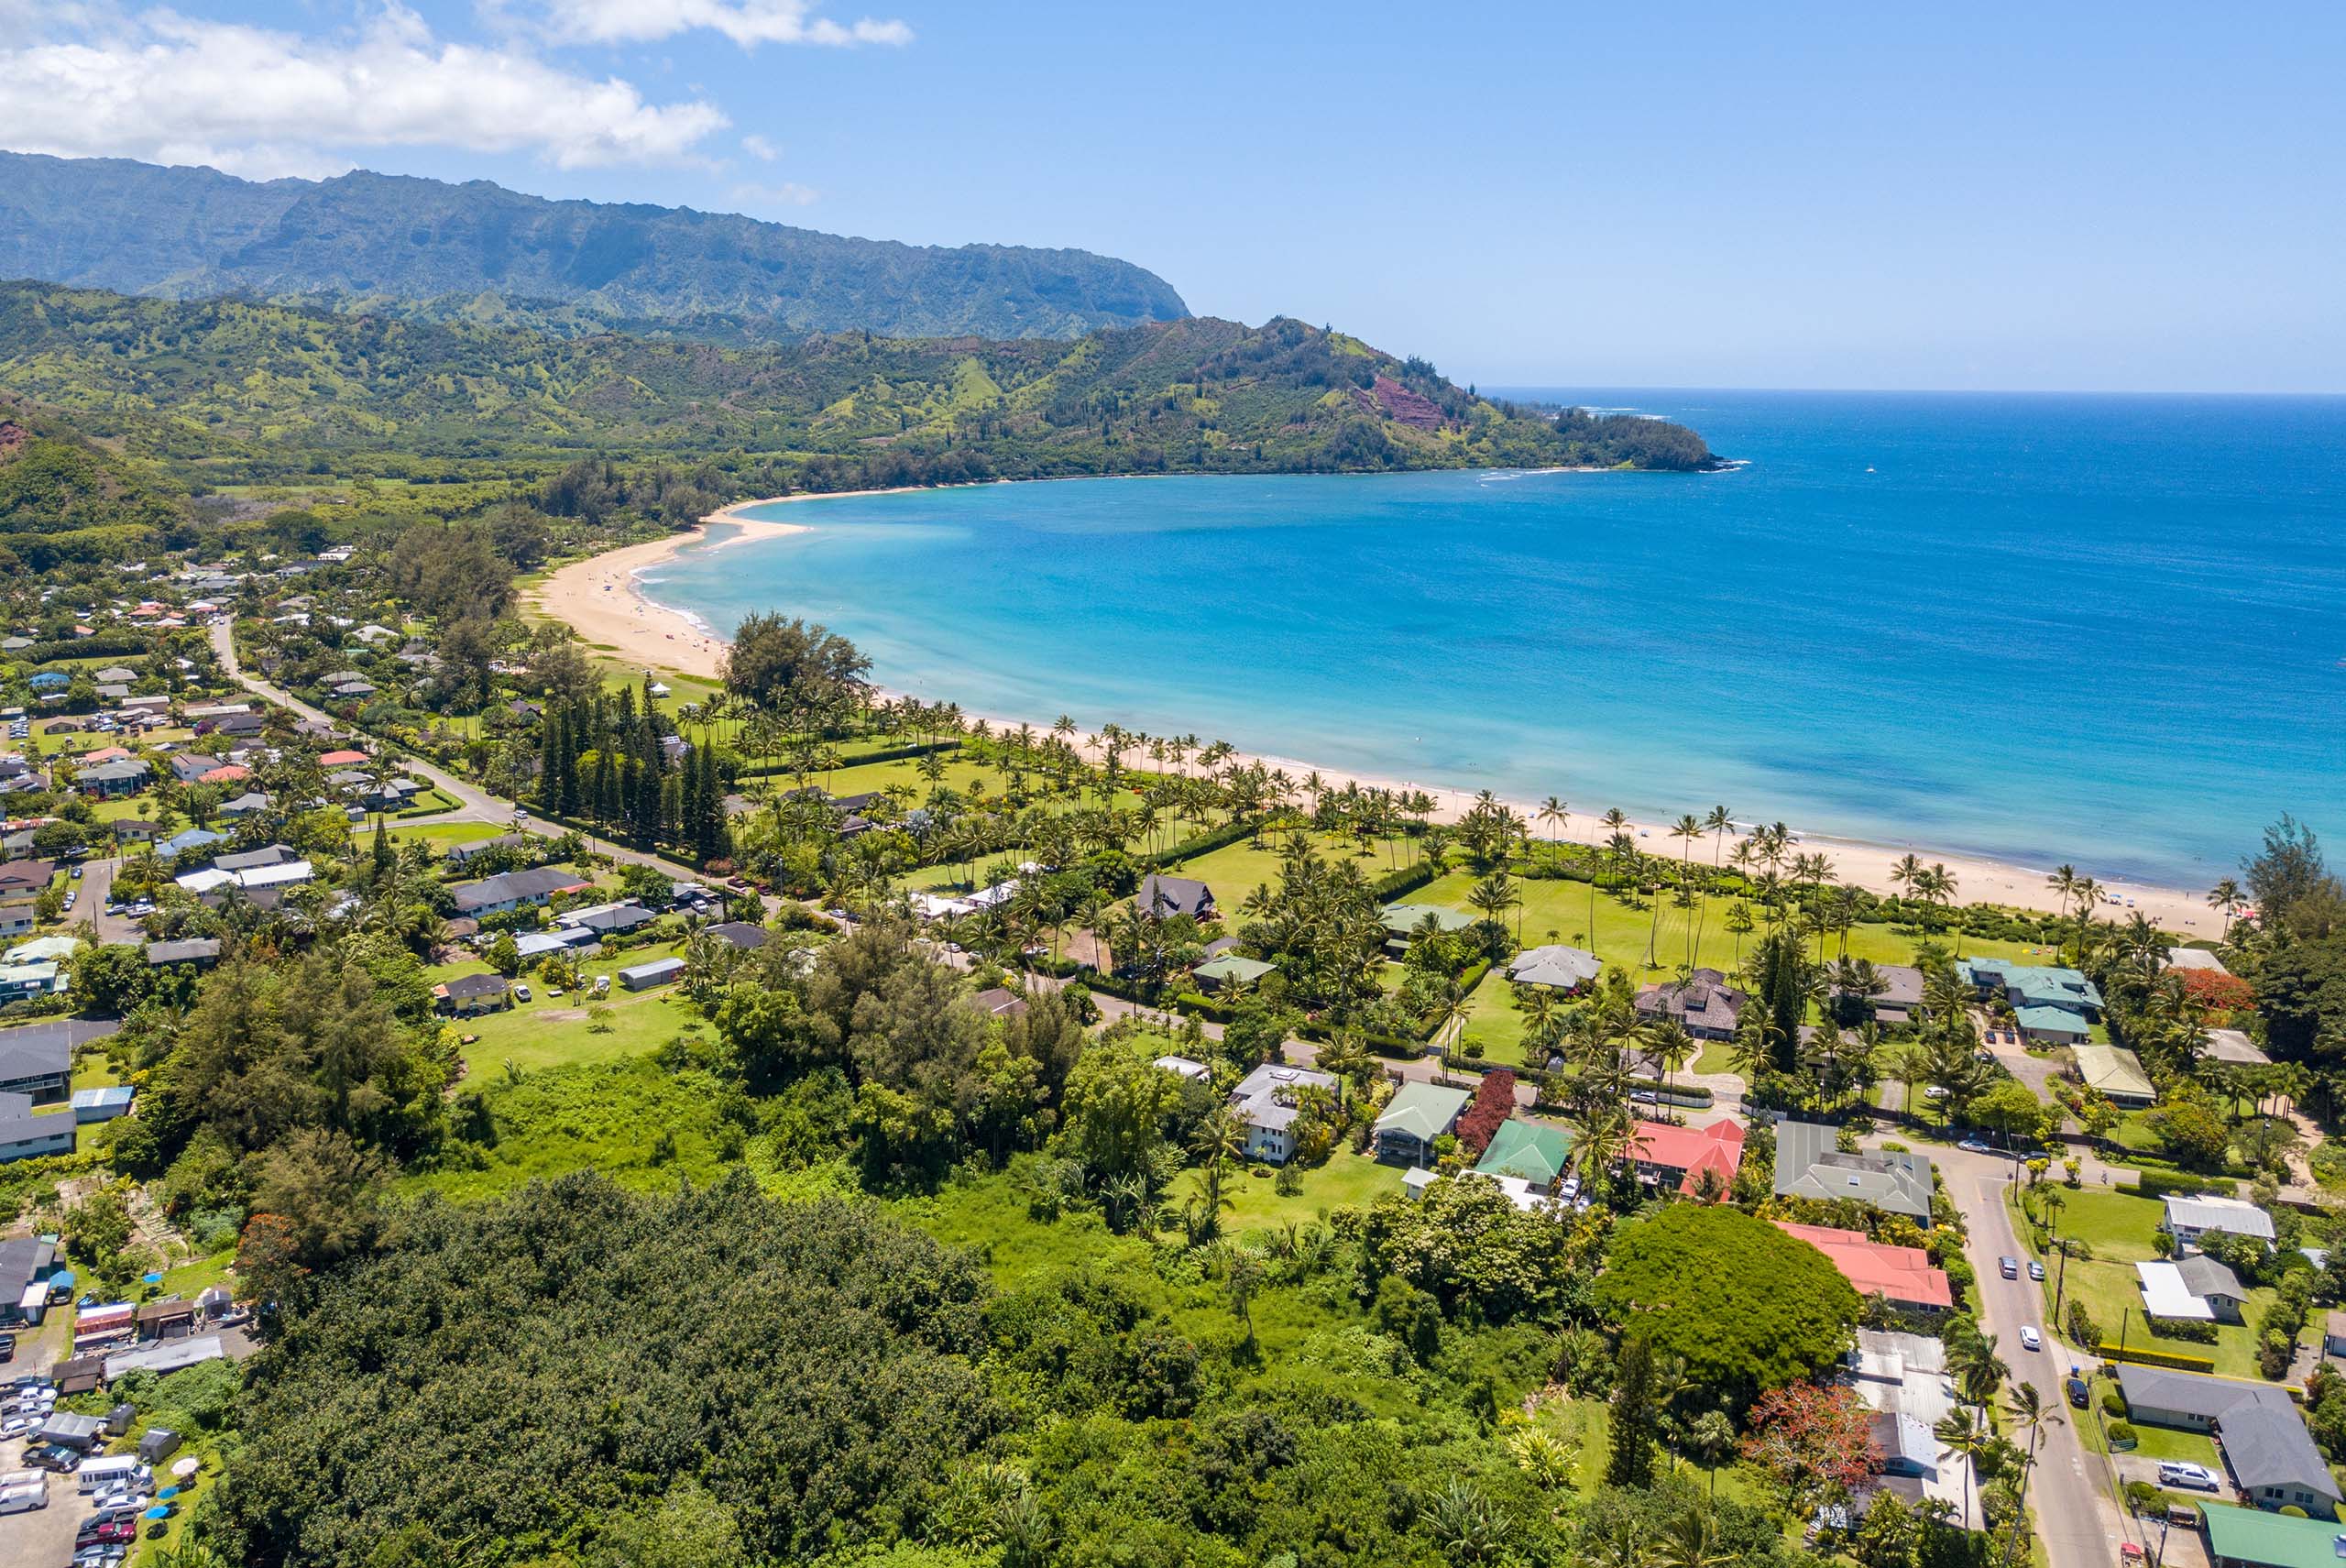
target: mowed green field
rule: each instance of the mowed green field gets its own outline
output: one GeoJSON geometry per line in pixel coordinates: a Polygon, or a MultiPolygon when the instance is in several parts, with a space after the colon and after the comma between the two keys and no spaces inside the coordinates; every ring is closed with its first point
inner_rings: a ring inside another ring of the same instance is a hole
{"type": "MultiPolygon", "coordinates": [[[[1202,882],[1213,892],[1226,919],[1233,916],[1243,900],[1259,885],[1277,886],[1280,880],[1280,864],[1292,836],[1283,832],[1227,845],[1166,869],[1165,874],[1202,882]]],[[[1369,855],[1362,855],[1357,842],[1347,836],[1314,832],[1305,835],[1316,851],[1328,860],[1355,860],[1364,877],[1376,879],[1408,861],[1392,858],[1411,853],[1408,844],[1397,844],[1390,852],[1383,843],[1372,843],[1369,855]]]]}
{"type": "MultiPolygon", "coordinates": [[[[707,1027],[674,984],[633,993],[621,989],[616,981],[604,1003],[612,1012],[608,1031],[596,1030],[586,1013],[594,1003],[586,991],[551,999],[543,981],[525,971],[521,981],[531,987],[533,999],[499,1012],[450,1021],[462,1034],[477,1038],[463,1047],[469,1084],[502,1072],[507,1062],[526,1070],[648,1054],[674,1036],[707,1027]]],[[[591,959],[580,967],[589,987],[595,978],[683,951],[681,942],[630,948],[615,959],[591,959]]],[[[459,975],[491,972],[486,963],[468,961],[433,968],[428,978],[436,984],[459,975]]]]}
{"type": "MultiPolygon", "coordinates": [[[[1664,896],[1658,908],[1634,908],[1610,893],[1596,891],[1592,913],[1590,885],[1572,881],[1518,879],[1520,945],[1527,948],[1556,943],[1588,948],[1610,965],[1625,967],[1640,986],[1672,977],[1683,966],[1707,967],[1732,973],[1766,925],[1740,938],[1724,928],[1729,899],[1715,898],[1683,909],[1664,896]],[[1658,966],[1645,965],[1650,938],[1658,966]]],[[[1519,1065],[1524,1024],[1504,976],[1496,970],[1476,989],[1460,1044],[1481,1043],[1485,1059],[1519,1065]]],[[[1847,956],[1880,963],[1912,963],[1921,938],[1880,923],[1857,926],[1847,934],[1847,956]]],[[[1409,896],[1408,901],[1475,913],[1467,897],[1477,878],[1454,871],[1409,896]]],[[[1959,948],[1965,956],[2029,959],[2033,950],[2023,943],[1965,938],[1959,948]]],[[[1826,957],[1837,957],[1841,949],[1838,937],[1828,939],[1826,957]]],[[[1509,927],[1518,927],[1517,912],[1508,913],[1509,927]]]]}

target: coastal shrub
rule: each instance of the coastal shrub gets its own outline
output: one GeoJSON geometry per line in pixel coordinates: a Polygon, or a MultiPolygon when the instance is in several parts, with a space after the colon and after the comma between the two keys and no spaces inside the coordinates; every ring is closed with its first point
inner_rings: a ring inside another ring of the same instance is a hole
{"type": "Polygon", "coordinates": [[[2132,1424],[2122,1420],[2110,1421],[2107,1428],[2107,1435],[2111,1444],[2130,1444],[2137,1441],[2137,1431],[2132,1424]]]}
{"type": "Polygon", "coordinates": [[[1486,1150],[1497,1130],[1515,1112],[1516,1074],[1507,1068],[1497,1068],[1487,1072],[1477,1086],[1469,1105],[1458,1124],[1457,1135],[1464,1149],[1472,1157],[1479,1158],[1486,1150]]]}

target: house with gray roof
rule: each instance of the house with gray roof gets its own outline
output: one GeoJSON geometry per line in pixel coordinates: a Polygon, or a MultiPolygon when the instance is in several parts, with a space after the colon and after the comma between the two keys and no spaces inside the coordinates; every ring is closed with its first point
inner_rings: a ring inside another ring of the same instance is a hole
{"type": "Polygon", "coordinates": [[[474,916],[507,913],[527,905],[543,905],[556,893],[590,886],[589,879],[565,868],[548,866],[508,872],[454,886],[451,894],[458,914],[474,916]]]}
{"type": "Polygon", "coordinates": [[[2276,1234],[2271,1216],[2253,1203],[2230,1197],[2171,1194],[2165,1198],[2161,1227],[2174,1240],[2178,1253],[2197,1246],[2204,1234],[2220,1232],[2253,1238],[2271,1245],[2276,1234]]]}
{"type": "Polygon", "coordinates": [[[37,1101],[62,1100],[69,1092],[72,1053],[79,1046],[116,1034],[122,1026],[117,1020],[50,1019],[0,1031],[0,1092],[26,1093],[37,1101]]]}
{"type": "Polygon", "coordinates": [[[1785,1120],[1777,1124],[1774,1192],[1781,1197],[1808,1198],[1823,1201],[1853,1200],[1881,1212],[1905,1215],[1926,1228],[1932,1223],[1933,1163],[1925,1157],[1913,1152],[1872,1151],[1847,1154],[1838,1150],[1836,1129],[1827,1124],[1785,1120]]]}
{"type": "Polygon", "coordinates": [[[2334,1519],[2342,1495],[2286,1390],[2279,1387],[2129,1364],[2115,1368],[2132,1422],[2213,1434],[2224,1463],[2244,1500],[2268,1511],[2293,1505],[2315,1518],[2334,1519]]]}
{"type": "Polygon", "coordinates": [[[1602,970],[1601,959],[1587,950],[1565,945],[1548,945],[1525,949],[1509,961],[1506,972],[1507,980],[1514,984],[1540,986],[1571,993],[1594,981],[1602,970]]]}
{"type": "Polygon", "coordinates": [[[1299,1114],[1299,1100],[1303,1091],[1316,1088],[1334,1096],[1337,1085],[1333,1075],[1275,1061],[1258,1066],[1237,1085],[1230,1098],[1231,1108],[1247,1130],[1247,1158],[1282,1166],[1294,1153],[1292,1127],[1299,1114]]]}
{"type": "Polygon", "coordinates": [[[1211,890],[1206,883],[1191,879],[1153,873],[1142,879],[1135,902],[1139,912],[1151,919],[1184,916],[1201,920],[1213,918],[1217,905],[1211,890]]]}
{"type": "Polygon", "coordinates": [[[36,1113],[32,1097],[20,1093],[0,1092],[0,1163],[74,1152],[76,1118],[71,1115],[36,1113]]]}
{"type": "Polygon", "coordinates": [[[1721,970],[1699,967],[1684,980],[1644,987],[1637,992],[1633,1006],[1639,1016],[1650,1021],[1677,1020],[1697,1039],[1731,1040],[1749,998],[1746,992],[1729,984],[1721,970]]]}
{"type": "Polygon", "coordinates": [[[85,794],[103,798],[114,798],[136,794],[146,787],[153,779],[153,771],[144,760],[133,757],[116,760],[81,770],[74,776],[74,785],[85,794]]]}

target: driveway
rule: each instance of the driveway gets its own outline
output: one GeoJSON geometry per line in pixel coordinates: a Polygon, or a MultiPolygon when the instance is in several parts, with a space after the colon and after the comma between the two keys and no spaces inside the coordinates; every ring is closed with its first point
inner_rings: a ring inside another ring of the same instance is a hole
{"type": "Polygon", "coordinates": [[[2051,1568],[2102,1568],[2114,1560],[2113,1544],[2122,1539],[2141,1541],[2140,1522],[2121,1514],[2114,1500],[2115,1480],[2107,1461],[2085,1450],[2073,1422],[2091,1416],[2070,1409],[2063,1387],[2070,1364],[2081,1358],[2050,1333],[2044,1289],[2023,1272],[2012,1281],[2002,1278],[1997,1262],[2002,1256],[2025,1257],[2003,1202],[2003,1193],[2020,1166],[2001,1157],[1934,1147],[1931,1151],[1969,1233],[1966,1254],[1977,1275],[1982,1331],[1993,1336],[2014,1381],[2034,1386],[2045,1409],[2057,1412],[2061,1421],[2043,1429],[2029,1498],[2051,1568]],[[2025,1324],[2044,1333],[2044,1350],[2031,1353],[2021,1344],[2019,1331],[2025,1324]]]}
{"type": "Polygon", "coordinates": [[[122,862],[116,858],[83,861],[83,877],[71,884],[80,892],[71,919],[75,924],[86,922],[95,927],[100,944],[145,942],[143,925],[124,916],[105,914],[114,881],[122,862]]]}

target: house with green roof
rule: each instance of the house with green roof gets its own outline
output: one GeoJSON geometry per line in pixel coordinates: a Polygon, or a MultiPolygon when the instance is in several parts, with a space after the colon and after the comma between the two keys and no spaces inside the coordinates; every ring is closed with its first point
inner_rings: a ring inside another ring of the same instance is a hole
{"type": "Polygon", "coordinates": [[[1447,907],[1427,905],[1398,903],[1384,906],[1380,917],[1387,934],[1387,949],[1397,956],[1406,951],[1410,942],[1428,918],[1431,918],[1438,931],[1448,933],[1463,930],[1474,925],[1475,916],[1447,907]]]}
{"type": "Polygon", "coordinates": [[[2013,1014],[2021,1033],[2030,1043],[2051,1046],[2079,1046],[2091,1040],[2088,1021],[2081,1014],[2060,1006],[2024,1004],[2014,1007],[2013,1014]]]}
{"type": "Polygon", "coordinates": [[[1375,1123],[1374,1139],[1376,1157],[1382,1161],[1431,1168],[1437,1162],[1433,1148],[1436,1140],[1450,1134],[1471,1099],[1468,1091],[1420,1082],[1404,1083],[1375,1123]]]}
{"type": "Polygon", "coordinates": [[[1498,1127],[1475,1170],[1479,1175],[1518,1177],[1543,1194],[1552,1192],[1568,1165],[1571,1138],[1562,1129],[1518,1117],[1507,1120],[1498,1127]]]}
{"type": "Polygon", "coordinates": [[[1277,967],[1273,963],[1248,958],[1233,953],[1224,953],[1210,959],[1194,970],[1193,976],[1202,990],[1211,992],[1233,984],[1251,985],[1258,982],[1277,967]]]}
{"type": "Polygon", "coordinates": [[[2332,1568],[2346,1553],[2346,1538],[2336,1520],[2299,1518],[2211,1502],[2201,1504],[2209,1558],[2214,1568],[2332,1568]]]}

